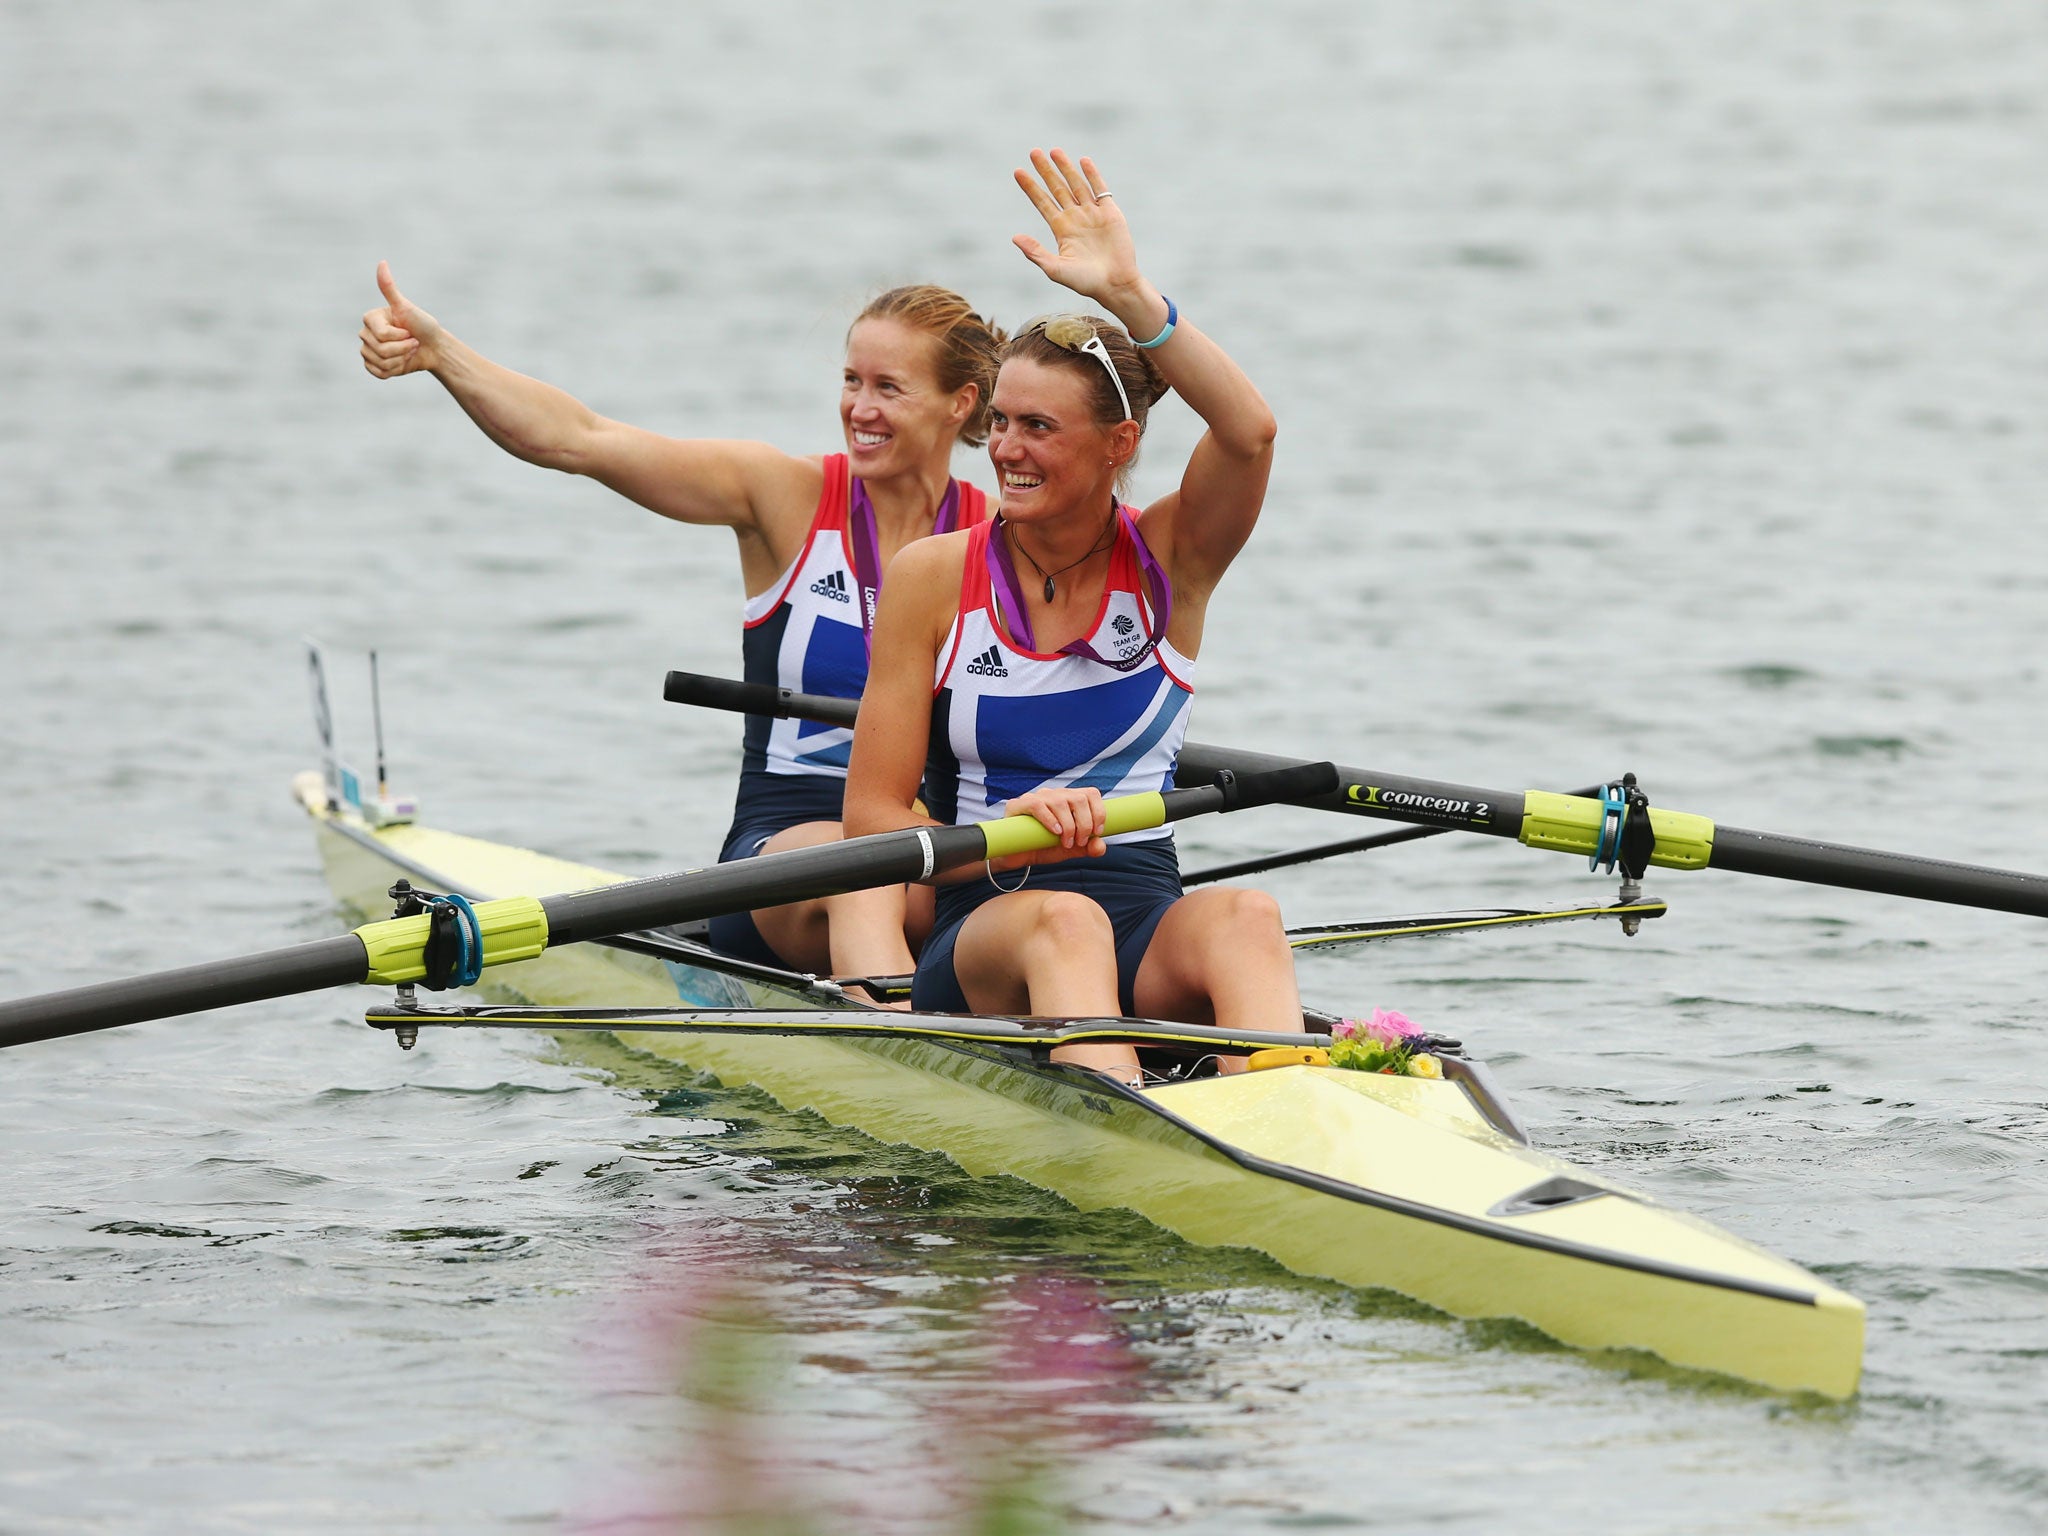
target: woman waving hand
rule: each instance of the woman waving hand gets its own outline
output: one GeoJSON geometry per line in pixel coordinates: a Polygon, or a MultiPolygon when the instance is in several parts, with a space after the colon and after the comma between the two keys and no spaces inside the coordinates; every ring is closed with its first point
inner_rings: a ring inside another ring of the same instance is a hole
{"type": "MultiPolygon", "coordinates": [[[[999,481],[999,516],[985,525],[909,546],[892,567],[875,630],[874,665],[855,740],[844,818],[849,835],[1030,813],[1061,839],[1057,848],[1000,862],[939,887],[935,928],[918,965],[914,1002],[920,1008],[1062,1015],[1136,1014],[1267,1030],[1301,1027],[1291,956],[1275,902],[1261,892],[1218,888],[1182,894],[1170,828],[1103,838],[1102,797],[1167,788],[1185,729],[1209,597],[1256,525],[1270,470],[1275,423],[1262,397],[1234,362],[1142,274],[1127,223],[1093,161],[1037,151],[1015,179],[1047,224],[1053,245],[1020,235],[1015,244],[1050,278],[1106,312],[1055,316],[1029,324],[1005,345],[993,395],[989,453],[999,481]],[[1207,426],[1173,489],[1141,509],[1122,499],[1153,406],[1171,387],[1207,426]],[[930,747],[928,816],[915,802],[930,747]]],[[[1133,1080],[1137,1059],[1127,1046],[1074,1046],[1060,1057],[1133,1080]]]]}

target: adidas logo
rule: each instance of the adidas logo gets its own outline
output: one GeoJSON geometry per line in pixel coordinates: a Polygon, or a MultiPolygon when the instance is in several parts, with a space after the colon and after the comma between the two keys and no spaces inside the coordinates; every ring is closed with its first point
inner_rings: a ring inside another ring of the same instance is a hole
{"type": "Polygon", "coordinates": [[[985,651],[967,664],[964,669],[966,673],[975,675],[1008,677],[1009,671],[1002,663],[998,646],[992,645],[985,651]]]}
{"type": "Polygon", "coordinates": [[[843,571],[833,570],[822,578],[812,583],[809,589],[812,593],[844,603],[851,602],[847,589],[845,577],[843,571]]]}

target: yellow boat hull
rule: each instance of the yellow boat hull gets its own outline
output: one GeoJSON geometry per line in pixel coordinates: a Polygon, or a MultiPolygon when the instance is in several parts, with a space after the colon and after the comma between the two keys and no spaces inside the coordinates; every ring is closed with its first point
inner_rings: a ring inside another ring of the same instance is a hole
{"type": "MultiPolygon", "coordinates": [[[[1529,1148],[1493,1120],[1460,1081],[1383,1076],[1305,1065],[1128,1090],[1014,1047],[942,1036],[918,1039],[821,1037],[815,997],[641,955],[579,944],[492,972],[492,993],[551,1008],[650,1009],[640,1029],[630,1016],[606,1022],[624,1045],[760,1088],[783,1104],[888,1141],[943,1153],[972,1175],[1010,1175],[1055,1192],[1083,1210],[1123,1206],[1194,1242],[1255,1248],[1300,1274],[1399,1292],[1461,1318],[1516,1318],[1565,1343],[1590,1349],[1631,1349],[1779,1389],[1849,1397],[1860,1379],[1864,1306],[1797,1266],[1622,1186],[1529,1148]],[[696,1021],[652,1011],[700,1008],[696,1021]]],[[[363,917],[385,916],[392,879],[489,896],[553,894],[621,879],[608,872],[412,824],[378,829],[328,808],[316,778],[299,784],[336,897],[363,917]]]]}

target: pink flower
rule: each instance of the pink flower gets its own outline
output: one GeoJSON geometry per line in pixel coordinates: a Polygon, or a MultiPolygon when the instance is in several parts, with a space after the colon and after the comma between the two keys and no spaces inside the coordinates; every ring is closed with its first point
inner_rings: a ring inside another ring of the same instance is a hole
{"type": "Polygon", "coordinates": [[[1371,1019],[1363,1024],[1361,1031],[1387,1047],[1398,1046],[1406,1040],[1423,1032],[1400,1012],[1376,1008],[1371,1019]]]}
{"type": "Polygon", "coordinates": [[[1422,1030],[1401,1013],[1376,1007],[1370,1020],[1344,1018],[1332,1026],[1331,1033],[1334,1039],[1366,1038],[1388,1048],[1397,1047],[1405,1041],[1422,1034],[1422,1030]]]}

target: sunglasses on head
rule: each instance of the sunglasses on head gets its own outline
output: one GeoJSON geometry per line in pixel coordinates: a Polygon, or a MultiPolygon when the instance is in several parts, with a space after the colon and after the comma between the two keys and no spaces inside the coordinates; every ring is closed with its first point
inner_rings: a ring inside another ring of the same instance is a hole
{"type": "Polygon", "coordinates": [[[1068,314],[1042,317],[1025,326],[1023,334],[1040,330],[1051,343],[1065,350],[1089,355],[1098,359],[1110,377],[1121,406],[1124,420],[1133,420],[1129,399],[1116,366],[1093,323],[1082,317],[1068,314]]]}

